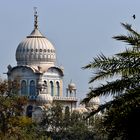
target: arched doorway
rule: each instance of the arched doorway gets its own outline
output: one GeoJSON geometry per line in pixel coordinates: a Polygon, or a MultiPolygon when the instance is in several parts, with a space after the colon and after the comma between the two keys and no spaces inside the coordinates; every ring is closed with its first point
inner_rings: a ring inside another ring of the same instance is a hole
{"type": "Polygon", "coordinates": [[[30,117],[31,118],[32,117],[32,113],[33,107],[34,106],[31,105],[27,106],[26,112],[26,116],[30,117]]]}

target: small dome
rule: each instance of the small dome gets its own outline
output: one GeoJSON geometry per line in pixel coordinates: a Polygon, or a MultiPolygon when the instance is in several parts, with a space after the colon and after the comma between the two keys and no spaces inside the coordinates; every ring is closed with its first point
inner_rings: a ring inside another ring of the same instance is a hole
{"type": "Polygon", "coordinates": [[[100,100],[99,97],[96,97],[92,98],[89,102],[94,104],[98,104],[99,105],[100,104],[100,100]]]}
{"type": "Polygon", "coordinates": [[[68,83],[68,89],[72,90],[76,89],[76,85],[74,83],[70,83],[69,85],[68,83]]]}
{"type": "Polygon", "coordinates": [[[73,108],[73,112],[77,112],[82,114],[88,112],[88,111],[84,106],[80,106],[78,107],[74,109],[73,108]]]}
{"type": "Polygon", "coordinates": [[[97,109],[99,107],[100,101],[99,97],[95,97],[93,98],[88,102],[90,103],[87,103],[86,107],[94,109],[97,109]]]}
{"type": "Polygon", "coordinates": [[[53,101],[53,97],[49,94],[39,94],[37,97],[36,101],[40,104],[51,104],[53,101]]]}

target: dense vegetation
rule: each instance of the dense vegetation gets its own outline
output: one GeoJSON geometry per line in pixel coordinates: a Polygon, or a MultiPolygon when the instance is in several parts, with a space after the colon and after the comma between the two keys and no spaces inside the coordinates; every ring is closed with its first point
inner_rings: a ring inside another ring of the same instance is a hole
{"type": "Polygon", "coordinates": [[[17,96],[17,92],[19,88],[18,82],[17,81],[11,82],[9,80],[9,82],[1,80],[0,81],[0,139],[5,140],[10,139],[14,140],[15,139],[21,139],[21,140],[25,138],[29,138],[31,136],[29,135],[28,134],[29,130],[32,125],[32,123],[31,119],[21,115],[23,111],[23,105],[25,105],[27,101],[28,100],[24,97],[21,97],[17,96]]]}
{"type": "Polygon", "coordinates": [[[18,96],[18,94],[19,86],[18,81],[9,82],[1,80],[0,81],[0,139],[3,140],[8,140],[6,139],[13,140],[35,140],[33,139],[42,140],[47,140],[45,139],[51,140],[52,138],[55,140],[60,140],[64,139],[71,140],[75,139],[76,140],[93,140],[95,137],[95,127],[93,122],[95,122],[95,118],[89,120],[92,122],[92,126],[89,128],[87,120],[84,119],[84,114],[80,114],[79,112],[73,112],[72,114],[68,107],[66,108],[64,112],[63,112],[61,104],[44,105],[49,107],[43,111],[43,117],[42,121],[38,122],[35,122],[30,118],[22,115],[24,110],[23,106],[27,104],[27,98],[23,96],[18,96]]]}
{"type": "Polygon", "coordinates": [[[87,121],[83,118],[83,114],[78,113],[80,112],[76,112],[70,113],[70,112],[69,108],[66,108],[64,113],[63,113],[61,104],[55,103],[57,104],[53,104],[52,107],[51,107],[45,111],[44,116],[45,116],[43,120],[40,124],[40,127],[47,132],[43,132],[46,133],[49,137],[50,135],[53,139],[60,140],[64,139],[69,140],[74,140],[72,139],[79,140],[93,140],[94,138],[94,130],[92,129],[93,127],[90,129],[89,129],[87,121]]]}

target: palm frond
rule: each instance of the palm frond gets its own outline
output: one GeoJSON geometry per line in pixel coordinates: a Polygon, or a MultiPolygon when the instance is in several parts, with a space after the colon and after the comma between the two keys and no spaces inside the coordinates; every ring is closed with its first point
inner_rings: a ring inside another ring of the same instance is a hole
{"type": "Polygon", "coordinates": [[[93,89],[94,88],[90,88],[90,91],[87,93],[86,98],[85,98],[80,102],[83,104],[84,104],[88,103],[91,99],[95,97],[106,96],[114,96],[119,95],[125,92],[126,88],[128,90],[129,88],[129,91],[132,87],[132,89],[138,87],[139,87],[140,76],[138,75],[136,75],[132,77],[122,77],[121,79],[117,79],[113,81],[109,82],[108,81],[104,84],[102,84],[99,86],[93,89]]]}
{"type": "Polygon", "coordinates": [[[101,67],[103,62],[105,65],[105,61],[107,63],[108,62],[108,58],[103,55],[104,54],[100,54],[96,57],[92,59],[94,60],[87,65],[81,68],[86,69],[92,69],[96,67],[101,67]]]}
{"type": "Polygon", "coordinates": [[[108,109],[113,108],[120,107],[118,108],[122,107],[122,110],[129,106],[133,107],[131,106],[138,104],[136,105],[140,105],[140,93],[139,95],[140,91],[140,87],[137,88],[128,90],[125,94],[122,94],[116,97],[112,100],[107,102],[106,103],[99,106],[97,110],[92,111],[87,117],[86,119],[94,115],[99,112],[104,112],[102,111],[106,109],[110,110],[108,109]]]}
{"type": "Polygon", "coordinates": [[[136,51],[132,49],[128,49],[128,47],[126,50],[120,53],[114,54],[118,57],[125,58],[129,58],[134,57],[135,59],[136,56],[140,56],[140,52],[136,51]]]}
{"type": "Polygon", "coordinates": [[[110,107],[112,105],[112,101],[110,101],[106,103],[99,106],[97,110],[92,111],[86,118],[87,119],[99,112],[104,112],[105,109],[110,107]]]}
{"type": "Polygon", "coordinates": [[[127,24],[122,23],[120,24],[130,33],[127,35],[123,35],[113,36],[113,40],[114,39],[128,43],[128,44],[133,46],[138,47],[140,46],[140,34],[134,30],[133,30],[131,25],[126,23],[127,24]]]}
{"type": "Polygon", "coordinates": [[[120,35],[118,36],[114,36],[113,39],[114,39],[125,42],[126,43],[128,43],[128,45],[137,46],[139,46],[140,44],[140,38],[136,37],[137,36],[129,35],[130,36],[126,35],[120,35]]]}
{"type": "Polygon", "coordinates": [[[134,30],[132,29],[132,25],[131,25],[127,23],[121,23],[122,26],[128,31],[138,37],[140,37],[140,34],[134,30]]]}
{"type": "Polygon", "coordinates": [[[91,89],[89,93],[87,95],[80,103],[81,104],[87,104],[94,96],[93,90],[91,89]]]}
{"type": "Polygon", "coordinates": [[[90,78],[89,83],[93,83],[94,81],[107,79],[108,78],[114,78],[115,76],[119,76],[120,72],[121,71],[118,71],[114,70],[117,72],[109,71],[111,70],[106,71],[102,70],[97,70],[99,71],[95,71],[97,72],[90,78]]]}
{"type": "Polygon", "coordinates": [[[121,93],[126,87],[126,85],[129,86],[126,82],[128,82],[127,80],[123,80],[119,79],[121,80],[116,80],[112,82],[106,82],[106,84],[102,84],[99,86],[93,89],[94,88],[90,88],[90,90],[88,94],[87,92],[86,98],[84,98],[81,102],[81,104],[87,104],[92,98],[102,96],[106,96],[113,95],[121,93]]]}
{"type": "Polygon", "coordinates": [[[128,76],[128,75],[130,76],[137,73],[139,74],[140,72],[140,58],[136,56],[140,54],[138,52],[135,57],[134,53],[132,57],[129,53],[129,56],[127,56],[127,51],[126,53],[118,54],[120,58],[117,59],[116,57],[112,59],[108,58],[107,60],[109,61],[104,62],[98,61],[99,59],[95,62],[95,61],[92,63],[94,67],[94,74],[91,78],[89,82],[90,83],[91,83],[97,80],[101,80],[107,78],[111,78],[115,76],[121,75],[124,76],[128,76]]]}

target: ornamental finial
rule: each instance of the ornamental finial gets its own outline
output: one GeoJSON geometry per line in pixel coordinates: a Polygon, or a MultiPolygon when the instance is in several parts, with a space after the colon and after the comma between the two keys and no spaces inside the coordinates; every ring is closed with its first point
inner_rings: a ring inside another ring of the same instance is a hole
{"type": "Polygon", "coordinates": [[[38,29],[38,20],[37,7],[34,7],[34,29],[38,29]]]}

